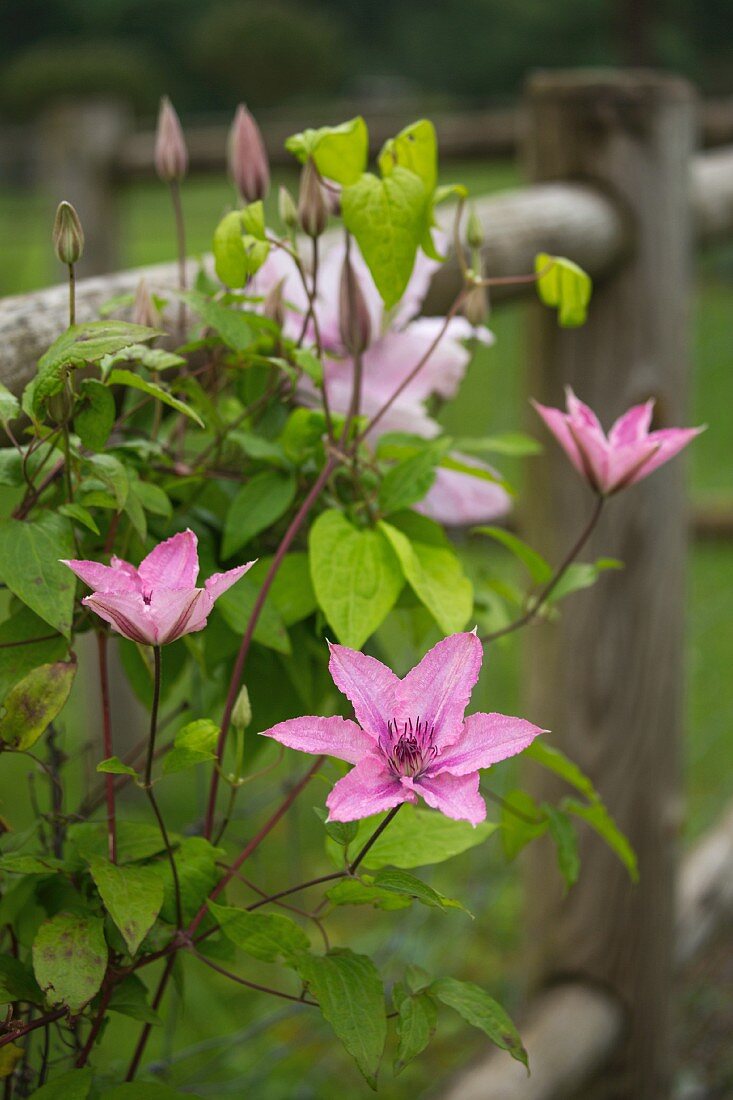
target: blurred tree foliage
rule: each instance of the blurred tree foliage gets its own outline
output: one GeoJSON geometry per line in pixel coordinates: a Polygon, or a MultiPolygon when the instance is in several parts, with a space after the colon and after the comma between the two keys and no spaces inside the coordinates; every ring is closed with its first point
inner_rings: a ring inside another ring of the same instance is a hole
{"type": "Polygon", "coordinates": [[[513,97],[527,68],[588,64],[621,64],[641,61],[687,73],[708,93],[730,91],[733,86],[733,30],[730,0],[481,0],[206,0],[27,0],[2,0],[0,7],[0,110],[6,117],[37,110],[47,98],[77,90],[119,92],[141,112],[152,111],[161,92],[169,92],[184,110],[219,110],[242,98],[255,107],[382,87],[476,99],[513,97]]]}

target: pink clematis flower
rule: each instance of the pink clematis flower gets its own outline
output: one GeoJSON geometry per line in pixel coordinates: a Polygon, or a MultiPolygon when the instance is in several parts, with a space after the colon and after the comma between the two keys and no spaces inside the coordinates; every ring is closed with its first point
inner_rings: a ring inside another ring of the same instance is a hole
{"type": "Polygon", "coordinates": [[[525,720],[498,714],[479,713],[463,717],[481,668],[483,653],[477,634],[465,632],[442,639],[402,680],[376,659],[340,645],[330,645],[330,671],[335,684],[353,705],[356,721],[335,717],[302,717],[279,723],[261,734],[305,753],[332,755],[356,766],[334,786],[328,797],[329,821],[352,821],[391,809],[404,802],[417,803],[418,797],[450,818],[467,820],[475,826],[486,818],[486,805],[479,792],[479,770],[523,751],[542,730],[525,720]]]}
{"type": "Polygon", "coordinates": [[[535,408],[581,475],[598,494],[608,496],[643,479],[682,450],[703,428],[677,428],[649,431],[654,403],[653,399],[633,407],[615,422],[607,436],[593,411],[576,397],[568,386],[566,393],[566,412],[534,402],[535,408]]]}
{"type": "Polygon", "coordinates": [[[63,561],[94,593],[81,601],[125,637],[138,643],[157,646],[172,642],[183,635],[202,630],[217,598],[241,578],[255,562],[250,562],[226,572],[215,574],[206,581],[203,589],[195,587],[199,568],[196,535],[188,529],[159,544],[144,559],[138,568],[113,555],[109,567],[95,561],[79,560],[63,561]]]}
{"type": "MultiPolygon", "coordinates": [[[[360,253],[352,249],[351,260],[369,322],[371,341],[363,352],[361,412],[371,419],[431,347],[443,325],[442,318],[417,316],[439,263],[420,253],[402,301],[388,314],[360,253]]],[[[441,431],[438,423],[429,416],[425,403],[432,394],[447,400],[456,394],[472,355],[462,342],[472,337],[490,345],[495,340],[488,328],[472,326],[463,316],[452,317],[443,336],[414,380],[406,386],[372,433],[372,440],[387,432],[405,432],[431,439],[441,431]]],[[[348,411],[353,387],[354,363],[344,346],[340,325],[339,290],[345,250],[342,243],[324,253],[319,269],[318,290],[315,309],[321,341],[326,353],[325,382],[331,408],[342,415],[348,411]]],[[[471,525],[490,521],[507,512],[512,500],[502,487],[486,479],[438,467],[434,485],[416,509],[446,525],[471,525]]],[[[282,282],[284,299],[291,305],[285,320],[285,333],[297,339],[308,304],[293,261],[282,250],[274,250],[253,281],[252,294],[266,296],[271,287],[282,282]]],[[[306,379],[298,393],[304,404],[316,406],[320,399],[314,387],[306,379]]],[[[463,463],[489,470],[483,463],[456,455],[463,463]]]]}

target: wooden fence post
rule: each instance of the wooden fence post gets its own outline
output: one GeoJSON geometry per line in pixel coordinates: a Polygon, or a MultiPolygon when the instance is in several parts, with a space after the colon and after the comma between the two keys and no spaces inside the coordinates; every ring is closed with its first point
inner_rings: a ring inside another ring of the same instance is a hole
{"type": "MultiPolygon", "coordinates": [[[[553,729],[549,741],[561,747],[589,774],[639,855],[641,882],[634,888],[615,856],[584,826],[581,832],[582,869],[579,883],[565,897],[543,841],[527,856],[529,945],[536,979],[584,978],[616,993],[626,1010],[628,1026],[621,1052],[598,1085],[598,1096],[624,1100],[658,1100],[668,1096],[671,1058],[670,1013],[676,856],[681,813],[679,762],[682,727],[683,638],[687,525],[683,464],[678,459],[648,480],[610,500],[587,556],[605,554],[626,561],[624,575],[609,573],[592,590],[569,598],[559,622],[544,624],[527,632],[527,716],[553,729]]],[[[695,109],[692,88],[682,79],[648,72],[540,72],[529,83],[526,155],[533,180],[576,180],[595,185],[626,210],[633,248],[625,262],[596,286],[587,327],[561,331],[549,311],[534,307],[529,389],[540,402],[563,406],[566,384],[597,411],[605,427],[629,406],[654,395],[657,426],[688,424],[686,404],[692,232],[689,187],[695,109]]],[[[588,517],[594,500],[549,436],[546,457],[536,464],[528,491],[527,534],[557,562],[588,517]]],[[[538,799],[554,800],[568,789],[532,768],[529,784],[538,799]]]]}
{"type": "Polygon", "coordinates": [[[43,188],[56,202],[63,200],[71,201],[78,211],[85,233],[85,251],[79,266],[79,275],[83,277],[111,272],[119,267],[119,229],[115,196],[114,166],[123,140],[130,130],[132,121],[129,109],[120,101],[95,100],[60,103],[49,109],[40,120],[40,165],[43,188]]]}

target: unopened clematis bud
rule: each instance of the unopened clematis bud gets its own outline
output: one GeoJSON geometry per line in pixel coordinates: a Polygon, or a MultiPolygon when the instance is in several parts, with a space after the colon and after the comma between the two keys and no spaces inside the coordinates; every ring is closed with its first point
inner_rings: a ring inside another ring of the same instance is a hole
{"type": "Polygon", "coordinates": [[[270,177],[267,155],[259,127],[251,114],[244,104],[239,104],[229,135],[228,148],[228,161],[230,174],[241,197],[248,203],[264,199],[269,189],[270,177]]]}
{"type": "Polygon", "coordinates": [[[157,174],[162,181],[169,183],[180,180],[185,176],[188,165],[188,154],[182,128],[177,114],[168,97],[164,95],[160,104],[156,136],[154,160],[157,174]]]}
{"type": "Polygon", "coordinates": [[[160,315],[151,296],[146,280],[142,278],[138,284],[132,310],[131,319],[133,323],[153,328],[159,327],[160,315]]]}
{"type": "Polygon", "coordinates": [[[481,326],[485,323],[489,313],[489,301],[487,291],[485,287],[475,283],[469,289],[463,304],[462,311],[464,315],[471,325],[475,327],[481,326]]]}
{"type": "Polygon", "coordinates": [[[76,264],[82,256],[84,245],[84,235],[81,223],[77,213],[72,204],[66,201],[62,201],[57,208],[52,235],[53,244],[56,255],[60,262],[69,266],[76,264]]]}
{"type": "Polygon", "coordinates": [[[236,729],[243,730],[247,728],[251,722],[252,718],[252,712],[250,700],[246,685],[242,685],[238,695],[232,712],[231,719],[232,724],[236,729]]]}
{"type": "Polygon", "coordinates": [[[328,211],[331,216],[337,217],[341,215],[341,189],[339,185],[329,182],[322,181],[321,186],[328,211]]]}
{"type": "Polygon", "coordinates": [[[346,254],[342,268],[340,280],[339,315],[339,331],[344,348],[352,355],[363,353],[369,345],[371,337],[371,320],[364,296],[349,258],[346,254]]]}
{"type": "Polygon", "coordinates": [[[280,219],[288,230],[296,230],[298,223],[298,215],[295,203],[290,193],[286,187],[281,185],[279,189],[278,198],[278,212],[280,219]]]}
{"type": "Polygon", "coordinates": [[[297,212],[301,229],[310,237],[317,238],[324,232],[328,221],[328,210],[320,178],[313,161],[308,159],[303,167],[301,175],[299,197],[297,212]]]}
{"type": "Polygon", "coordinates": [[[481,248],[484,242],[484,232],[483,227],[475,209],[472,208],[468,220],[466,230],[466,240],[469,247],[473,249],[481,248]]]}
{"type": "Polygon", "coordinates": [[[264,316],[275,322],[282,329],[285,317],[285,311],[283,293],[283,287],[285,280],[284,278],[273,285],[264,299],[262,309],[264,316]]]}

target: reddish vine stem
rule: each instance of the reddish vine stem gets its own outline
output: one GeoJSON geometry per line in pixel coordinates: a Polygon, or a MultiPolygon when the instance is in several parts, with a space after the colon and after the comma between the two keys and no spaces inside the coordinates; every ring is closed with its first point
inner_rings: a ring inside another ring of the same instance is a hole
{"type": "Polygon", "coordinates": [[[11,1030],[5,1035],[0,1038],[0,1048],[13,1042],[27,1034],[60,1019],[67,1014],[67,1008],[60,1008],[39,1017],[37,1019],[21,1025],[15,1026],[11,1025],[11,1030]]]}
{"type": "Polygon", "coordinates": [[[77,1069],[85,1066],[101,1028],[107,1008],[113,992],[114,982],[111,975],[108,975],[105,981],[98,1010],[91,1027],[87,1040],[78,1056],[75,1064],[77,1069]]]}
{"type": "MultiPolygon", "coordinates": [[[[125,1079],[126,1083],[133,1081],[143,1056],[153,1024],[146,1022],[143,1027],[132,1057],[125,1079]]],[[[162,1000],[175,963],[175,954],[171,954],[167,960],[152,1002],[152,1011],[157,1011],[162,1000]]]]}
{"type": "MultiPolygon", "coordinates": [[[[102,631],[97,631],[97,637],[99,670],[103,726],[103,750],[105,759],[109,759],[113,754],[109,685],[107,643],[107,635],[102,631]]],[[[105,793],[107,810],[108,853],[111,863],[117,863],[116,818],[115,795],[115,776],[111,773],[107,773],[104,778],[105,793]]]]}
{"type": "Polygon", "coordinates": [[[189,948],[191,954],[213,970],[232,981],[253,990],[266,993],[284,999],[301,1004],[318,1007],[318,1002],[305,999],[304,997],[298,996],[253,982],[234,974],[199,952],[194,947],[189,948]]]}
{"type": "Polygon", "coordinates": [[[233,669],[226,700],[216,752],[216,763],[212,776],[203,835],[209,840],[213,833],[219,778],[219,772],[222,762],[232,715],[255,628],[276,575],[291,545],[311,509],[338,463],[338,459],[331,454],[287,530],[276,552],[253,607],[233,669]]]}

